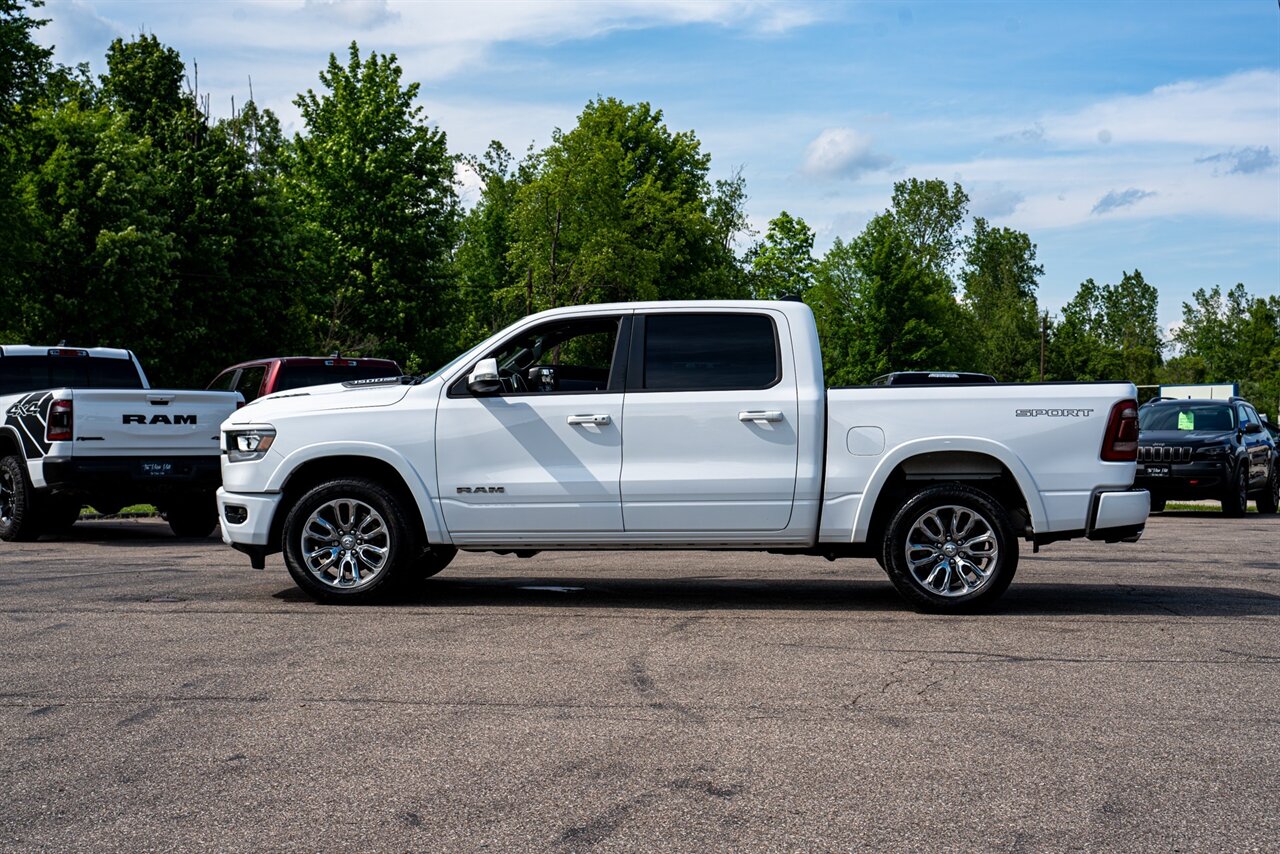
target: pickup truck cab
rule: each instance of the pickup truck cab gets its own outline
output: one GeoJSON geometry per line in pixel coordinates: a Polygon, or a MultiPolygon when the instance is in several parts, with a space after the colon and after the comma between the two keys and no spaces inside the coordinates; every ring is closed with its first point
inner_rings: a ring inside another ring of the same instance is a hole
{"type": "Polygon", "coordinates": [[[908,601],[922,608],[954,611],[998,598],[1014,576],[1021,538],[1037,546],[1060,539],[1133,540],[1142,532],[1148,511],[1148,493],[1132,490],[1137,440],[1135,389],[1131,383],[872,387],[825,390],[817,329],[810,308],[798,302],[716,301],[638,303],[560,308],[526,318],[466,352],[428,378],[328,386],[258,399],[224,422],[223,488],[217,493],[225,540],[262,567],[264,555],[281,550],[296,584],[316,598],[351,602],[441,570],[459,549],[528,554],[538,550],[649,548],[740,549],[876,558],[908,601]]]}
{"type": "Polygon", "coordinates": [[[178,536],[208,537],[218,521],[213,495],[220,482],[218,426],[242,401],[238,393],[151,389],[140,364],[129,350],[105,348],[43,347],[0,345],[0,540],[28,540],[73,525],[86,503],[107,514],[133,503],[155,503],[178,536]]]}
{"type": "Polygon", "coordinates": [[[275,357],[239,363],[223,370],[209,385],[210,390],[239,391],[246,402],[275,392],[317,385],[337,383],[360,379],[391,378],[400,376],[402,371],[394,360],[369,358],[348,358],[336,353],[327,357],[275,357]]]}

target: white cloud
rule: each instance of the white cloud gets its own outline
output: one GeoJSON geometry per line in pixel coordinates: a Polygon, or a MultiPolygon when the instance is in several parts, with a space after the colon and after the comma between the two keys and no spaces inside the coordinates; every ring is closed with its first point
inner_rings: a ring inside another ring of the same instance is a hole
{"type": "Polygon", "coordinates": [[[870,136],[850,128],[835,127],[823,130],[807,147],[800,172],[810,177],[828,179],[855,179],[864,173],[884,168],[892,163],[892,158],[873,149],[873,141],[870,136]]]}
{"type": "Polygon", "coordinates": [[[1196,163],[1217,162],[1231,163],[1231,167],[1227,170],[1227,174],[1252,174],[1263,171],[1277,164],[1277,158],[1272,153],[1269,146],[1234,149],[1209,156],[1201,157],[1196,159],[1196,163]]]}
{"type": "Polygon", "coordinates": [[[1097,201],[1091,209],[1091,214],[1103,214],[1121,208],[1133,206],[1144,199],[1157,195],[1154,191],[1149,191],[1136,188],[1129,188],[1123,191],[1111,191],[1097,201]]]}

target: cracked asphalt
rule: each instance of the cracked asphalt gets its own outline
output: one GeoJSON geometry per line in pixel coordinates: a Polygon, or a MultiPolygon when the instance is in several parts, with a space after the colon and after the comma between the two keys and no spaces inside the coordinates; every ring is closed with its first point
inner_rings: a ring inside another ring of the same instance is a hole
{"type": "Polygon", "coordinates": [[[81,522],[63,541],[0,545],[3,663],[0,669],[0,849],[8,851],[742,851],[959,850],[1274,851],[1280,847],[1280,516],[1225,519],[1215,512],[1156,515],[1136,546],[1064,542],[1024,556],[1017,578],[997,611],[976,617],[929,617],[907,610],[874,563],[735,553],[548,553],[529,559],[467,554],[397,604],[372,607],[323,607],[301,597],[275,556],[261,573],[217,541],[176,541],[157,520],[81,522]]]}

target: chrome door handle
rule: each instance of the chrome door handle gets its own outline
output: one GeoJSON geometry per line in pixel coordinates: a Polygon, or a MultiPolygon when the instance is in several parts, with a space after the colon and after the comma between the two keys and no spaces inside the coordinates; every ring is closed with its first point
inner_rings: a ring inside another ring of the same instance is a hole
{"type": "Polygon", "coordinates": [[[611,424],[611,416],[606,414],[601,415],[569,415],[566,422],[570,425],[591,425],[602,426],[611,424]]]}
{"type": "Polygon", "coordinates": [[[741,411],[738,417],[741,422],[781,422],[784,414],[780,411],[741,411]]]}

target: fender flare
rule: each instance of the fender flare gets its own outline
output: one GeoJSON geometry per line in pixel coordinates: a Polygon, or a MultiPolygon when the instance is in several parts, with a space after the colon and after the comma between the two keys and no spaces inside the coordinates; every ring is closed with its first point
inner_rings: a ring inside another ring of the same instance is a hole
{"type": "Polygon", "coordinates": [[[852,542],[866,542],[870,530],[871,520],[882,491],[892,472],[905,461],[924,454],[942,452],[970,452],[990,457],[1001,463],[1012,475],[1026,503],[1033,529],[1037,531],[1047,530],[1047,514],[1034,478],[1018,455],[1002,443],[979,437],[954,437],[945,439],[930,438],[910,441],[897,446],[883,456],[869,478],[863,499],[859,504],[853,523],[852,542]]]}

